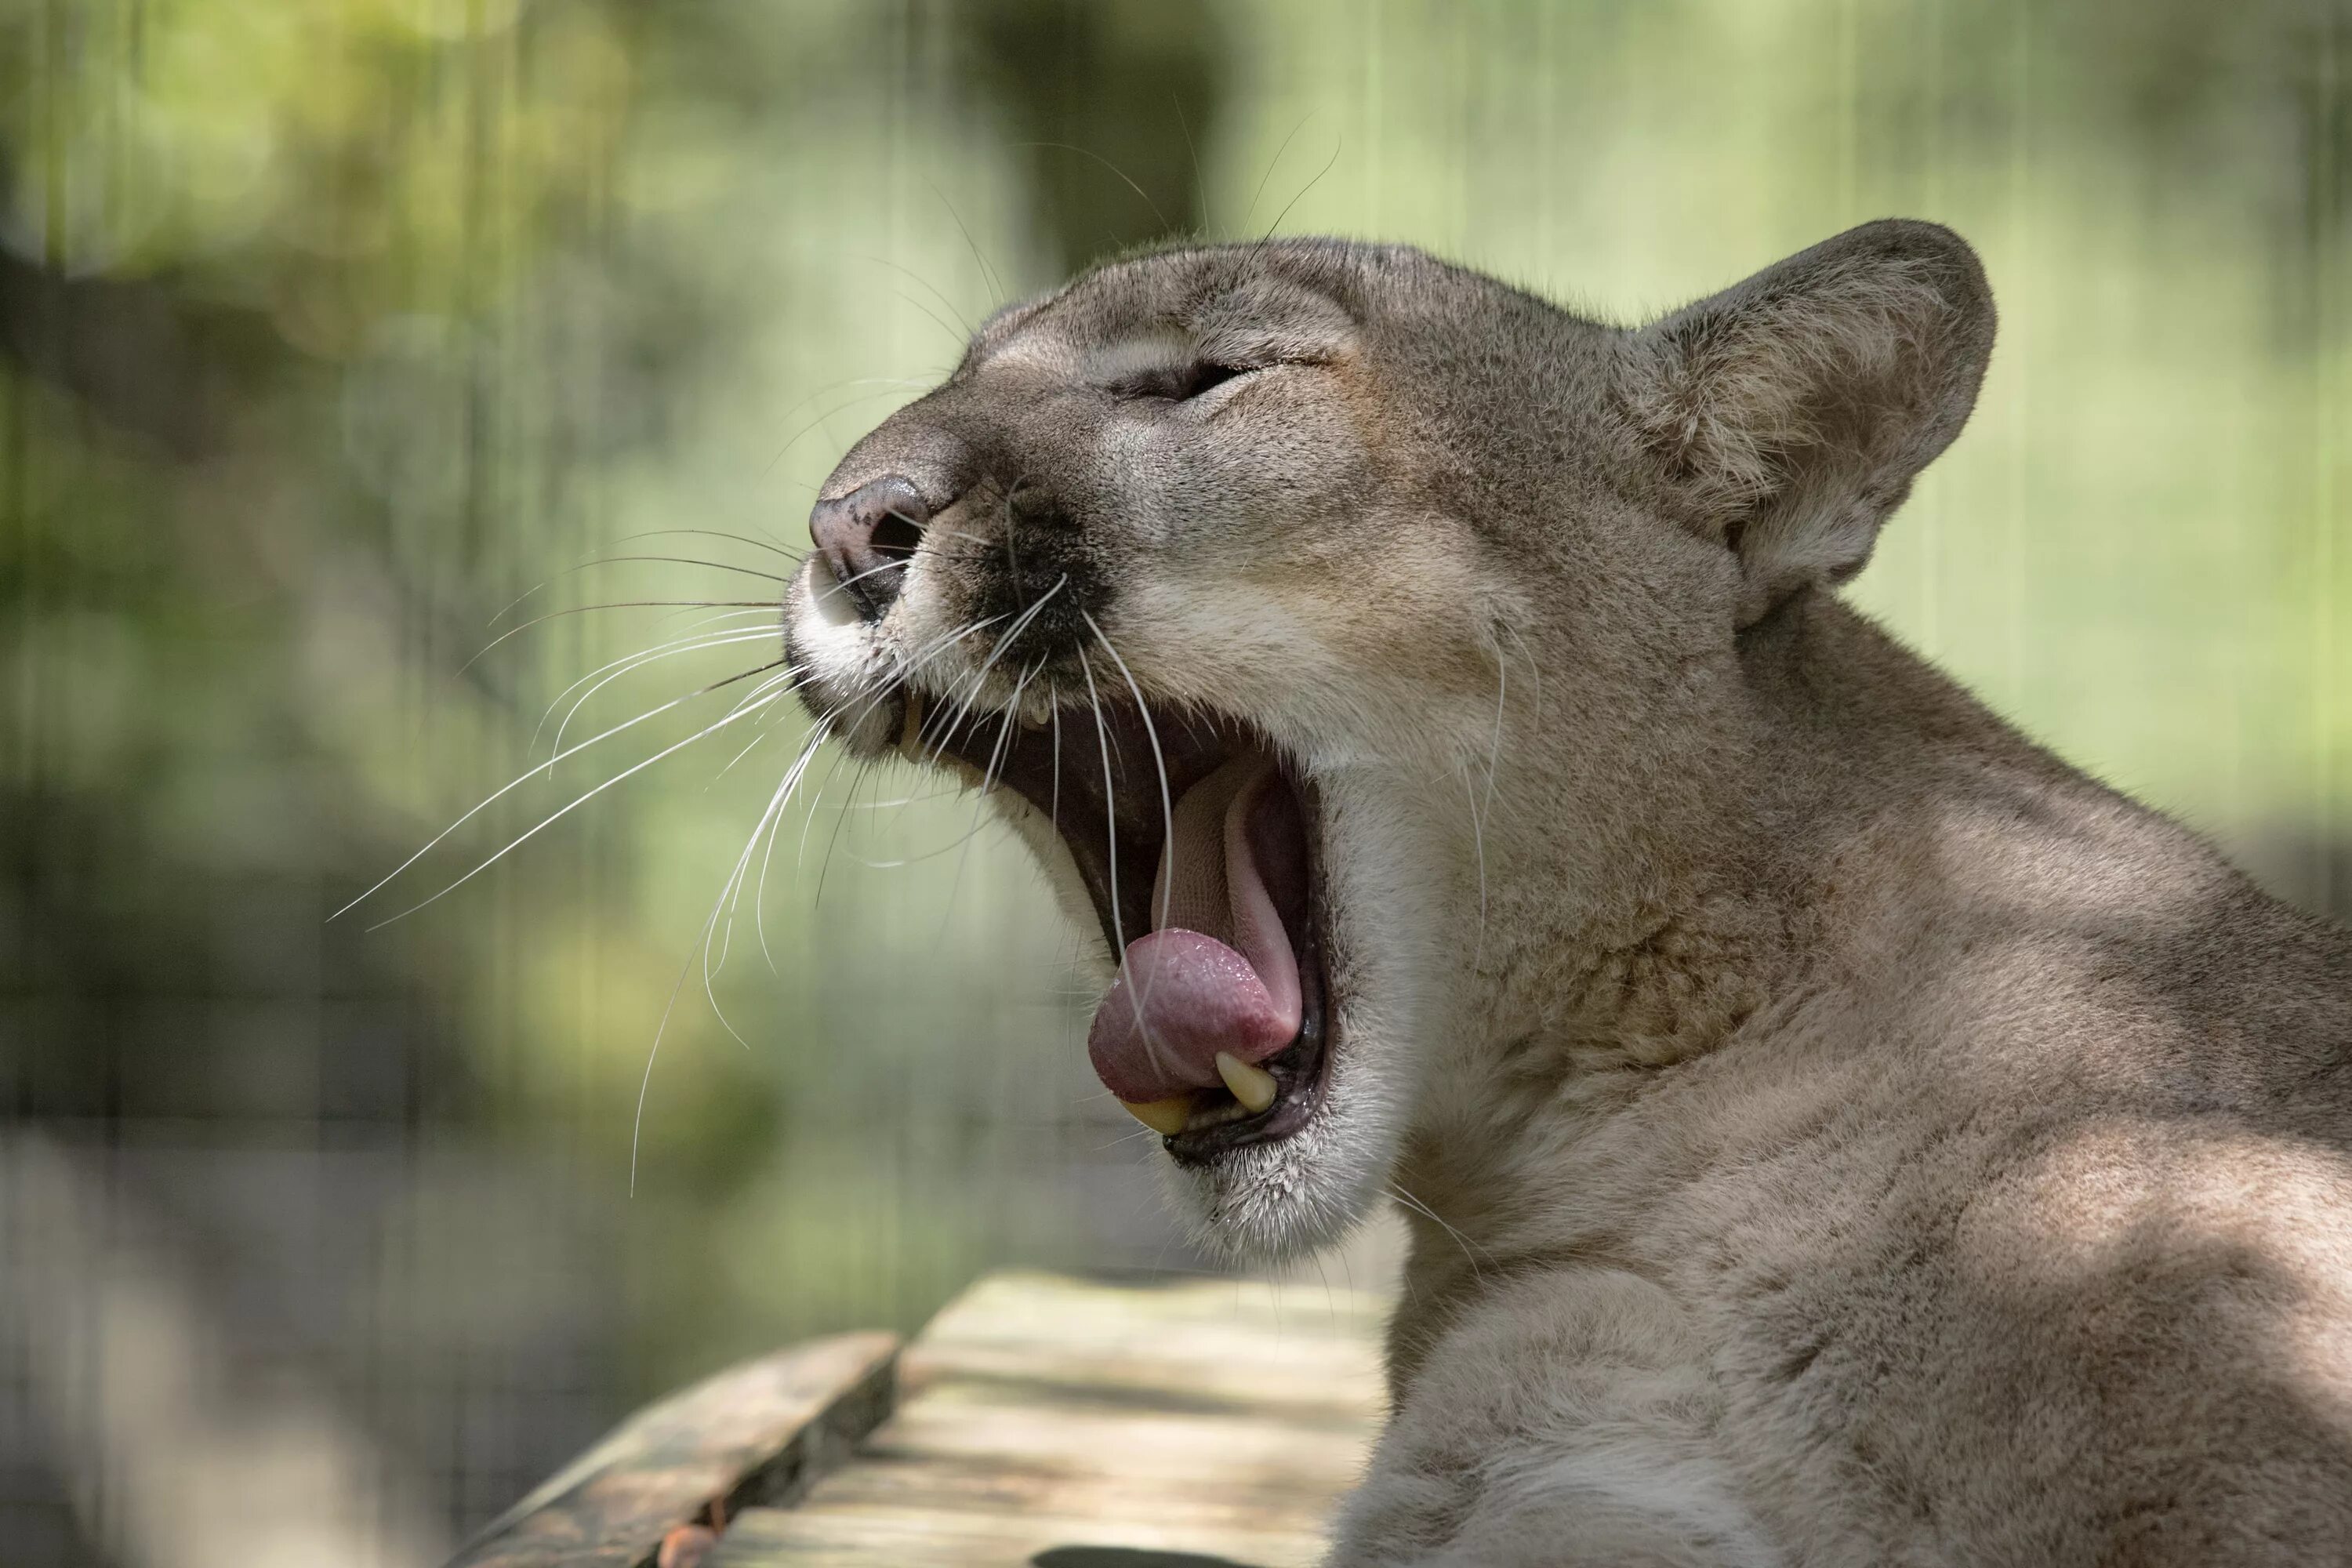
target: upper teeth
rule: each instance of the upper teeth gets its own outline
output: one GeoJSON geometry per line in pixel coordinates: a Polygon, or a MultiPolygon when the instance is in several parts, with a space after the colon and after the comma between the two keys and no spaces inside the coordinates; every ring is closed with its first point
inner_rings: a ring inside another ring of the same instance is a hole
{"type": "Polygon", "coordinates": [[[904,700],[904,716],[898,742],[899,750],[911,761],[923,762],[919,749],[921,726],[924,711],[924,700],[920,692],[910,688],[906,690],[904,700]]]}

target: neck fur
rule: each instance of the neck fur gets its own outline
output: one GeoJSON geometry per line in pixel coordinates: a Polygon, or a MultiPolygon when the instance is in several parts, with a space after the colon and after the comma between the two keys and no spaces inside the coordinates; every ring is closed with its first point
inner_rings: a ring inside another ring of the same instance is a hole
{"type": "Polygon", "coordinates": [[[1839,896],[1839,863],[1903,807],[1952,787],[1951,756],[2053,782],[2075,779],[1918,658],[1828,595],[1809,593],[1747,631],[1723,666],[1689,671],[1680,725],[1660,725],[1641,766],[1652,781],[1638,812],[1598,813],[1574,796],[1596,781],[1559,763],[1517,800],[1512,821],[1488,837],[1489,861],[1514,868],[1488,885],[1486,936],[1465,985],[1459,1037],[1437,1045],[1420,1117],[1403,1142],[1393,1181],[1414,1235],[1412,1289],[1400,1334],[1448,1298],[1563,1245],[1607,1252],[1611,1216],[1595,1211],[1562,1227],[1551,1217],[1559,1186],[1545,1177],[1601,1135],[1613,1115],[1724,1048],[1736,1048],[1832,954],[1824,910],[1839,896]]]}

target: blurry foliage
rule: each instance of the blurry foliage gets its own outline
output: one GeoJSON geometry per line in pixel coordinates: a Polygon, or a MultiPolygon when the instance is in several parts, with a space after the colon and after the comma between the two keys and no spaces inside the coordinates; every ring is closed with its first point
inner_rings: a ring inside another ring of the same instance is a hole
{"type": "Polygon", "coordinates": [[[536,261],[549,236],[577,229],[610,169],[633,89],[623,9],[574,5],[522,8],[517,0],[340,0],[331,5],[161,0],[68,5],[25,0],[0,17],[0,67],[12,84],[11,153],[20,176],[11,233],[53,268],[133,276],[202,268],[201,291],[269,311],[296,347],[340,356],[360,342],[369,312],[437,308],[466,293],[485,304],[536,261]]]}
{"type": "Polygon", "coordinates": [[[709,742],[604,794],[423,912],[371,933],[576,796],[726,711],[724,695],[659,717],[498,801],[355,916],[328,915],[551,749],[547,706],[582,674],[702,625],[747,639],[652,664],[593,695],[565,743],[774,656],[767,616],[814,487],[850,440],[951,364],[971,322],[1101,256],[1173,232],[1328,231],[1413,240],[1619,319],[1670,306],[1860,219],[1894,212],[1950,221],[1983,248],[2003,308],[2002,341],[1976,423],[1896,521],[1855,596],[2061,751],[2223,835],[2320,900],[2348,830],[2352,355],[2352,0],[1660,0],[1660,4],[949,0],[0,0],[0,1086],[14,1113],[155,1138],[452,1140],[530,1174],[509,1196],[427,1183],[372,1225],[385,1355],[463,1360],[462,1303],[486,1290],[486,1322],[558,1322],[583,1289],[622,1305],[606,1405],[783,1335],[854,1321],[911,1321],[986,1262],[1183,1261],[1076,1050],[1069,943],[1019,858],[928,784],[819,763],[706,988],[695,939],[801,733],[798,717],[709,742]],[[548,1275],[476,1283],[484,1252],[521,1227],[548,1275]],[[616,600],[723,602],[730,623],[675,608],[556,615],[616,600]],[[581,1228],[593,1273],[546,1238],[581,1228]]]}

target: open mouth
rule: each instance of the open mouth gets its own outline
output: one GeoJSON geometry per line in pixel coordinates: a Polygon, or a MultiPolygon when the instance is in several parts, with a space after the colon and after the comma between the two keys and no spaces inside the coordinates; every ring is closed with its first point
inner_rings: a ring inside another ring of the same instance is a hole
{"type": "Polygon", "coordinates": [[[1237,719],[1116,702],[1056,710],[1045,721],[933,709],[919,690],[901,689],[898,747],[913,761],[958,770],[1014,793],[1050,821],[1070,853],[1119,969],[1089,1029],[1088,1054],[1099,1079],[1180,1162],[1202,1163],[1235,1147],[1291,1136],[1314,1117],[1332,1056],[1318,800],[1310,781],[1265,737],[1237,719]]]}

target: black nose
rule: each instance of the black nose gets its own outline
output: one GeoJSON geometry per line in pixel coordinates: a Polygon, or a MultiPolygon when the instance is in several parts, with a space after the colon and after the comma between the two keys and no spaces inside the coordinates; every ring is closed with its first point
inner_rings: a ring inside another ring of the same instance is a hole
{"type": "Polygon", "coordinates": [[[866,620],[879,620],[899,593],[905,563],[914,552],[932,511],[910,479],[894,474],[870,482],[845,496],[819,501],[811,512],[810,528],[813,541],[840,586],[866,620]]]}

